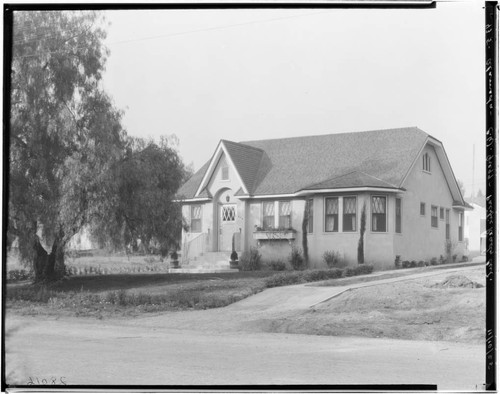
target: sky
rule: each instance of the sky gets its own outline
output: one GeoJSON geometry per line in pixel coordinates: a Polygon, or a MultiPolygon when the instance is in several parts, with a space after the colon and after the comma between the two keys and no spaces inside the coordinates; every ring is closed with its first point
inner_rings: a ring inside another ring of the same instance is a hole
{"type": "Polygon", "coordinates": [[[106,44],[110,51],[103,83],[118,108],[124,109],[123,123],[130,135],[157,138],[161,135],[175,134],[179,140],[179,152],[184,161],[198,169],[211,157],[220,139],[239,141],[349,132],[416,126],[443,142],[456,177],[465,184],[467,198],[472,190],[485,189],[484,42],[484,13],[481,2],[439,2],[436,9],[387,9],[203,10],[105,11],[109,23],[106,44]]]}

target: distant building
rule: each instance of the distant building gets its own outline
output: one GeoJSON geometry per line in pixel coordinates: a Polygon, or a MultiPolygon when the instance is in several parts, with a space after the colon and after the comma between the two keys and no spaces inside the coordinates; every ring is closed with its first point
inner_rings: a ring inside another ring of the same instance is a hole
{"type": "Polygon", "coordinates": [[[481,247],[481,238],[486,229],[486,215],[485,200],[484,198],[480,199],[476,198],[477,199],[467,199],[467,201],[474,209],[465,212],[465,237],[468,243],[468,247],[471,252],[476,251],[483,251],[484,247],[481,247]]]}

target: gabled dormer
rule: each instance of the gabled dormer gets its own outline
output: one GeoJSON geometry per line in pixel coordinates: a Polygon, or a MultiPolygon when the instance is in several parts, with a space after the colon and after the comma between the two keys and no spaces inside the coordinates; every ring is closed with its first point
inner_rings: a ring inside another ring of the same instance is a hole
{"type": "Polygon", "coordinates": [[[205,189],[209,191],[214,183],[217,183],[217,187],[222,187],[225,183],[230,184],[235,191],[241,189],[240,195],[248,195],[252,193],[260,163],[264,152],[260,149],[225,140],[221,140],[218,145],[198,186],[194,198],[200,197],[205,189]]]}

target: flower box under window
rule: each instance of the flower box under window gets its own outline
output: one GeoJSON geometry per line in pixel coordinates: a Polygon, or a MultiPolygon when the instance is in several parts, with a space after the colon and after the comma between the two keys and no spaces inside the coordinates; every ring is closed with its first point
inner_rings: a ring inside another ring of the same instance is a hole
{"type": "Polygon", "coordinates": [[[280,230],[282,229],[265,230],[258,228],[253,234],[253,238],[257,240],[291,240],[296,238],[296,231],[293,229],[286,229],[280,230]]]}

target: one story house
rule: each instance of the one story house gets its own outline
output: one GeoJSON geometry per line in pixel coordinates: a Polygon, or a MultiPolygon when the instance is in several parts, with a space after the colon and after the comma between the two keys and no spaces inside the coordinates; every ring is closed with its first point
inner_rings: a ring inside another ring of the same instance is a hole
{"type": "Polygon", "coordinates": [[[189,228],[182,233],[182,249],[183,261],[187,262],[201,254],[226,252],[228,257],[232,249],[241,252],[257,247],[264,259],[287,259],[293,246],[302,250],[306,241],[311,266],[321,266],[324,251],[335,251],[350,264],[357,264],[357,251],[362,221],[366,222],[364,236],[364,261],[380,267],[393,267],[396,256],[400,256],[401,260],[423,260],[446,255],[446,242],[450,244],[460,260],[466,252],[464,241],[464,210],[471,208],[464,200],[441,141],[415,127],[383,130],[239,142],[221,140],[215,149],[211,159],[178,190],[178,197],[182,204],[182,213],[189,228]]]}

